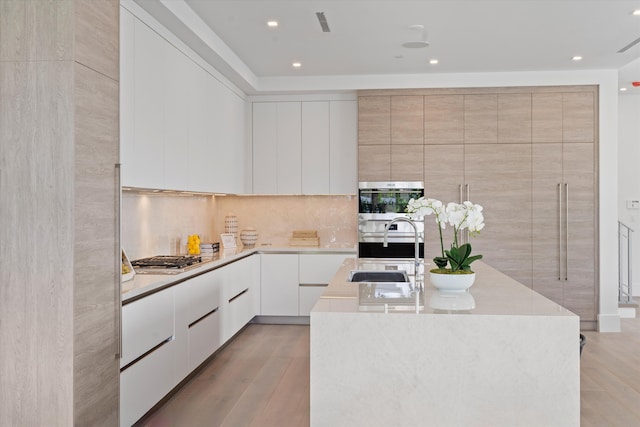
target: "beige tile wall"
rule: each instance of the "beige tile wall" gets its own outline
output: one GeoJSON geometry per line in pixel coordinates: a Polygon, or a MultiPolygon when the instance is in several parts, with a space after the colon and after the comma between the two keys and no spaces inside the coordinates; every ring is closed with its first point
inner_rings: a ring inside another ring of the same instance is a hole
{"type": "Polygon", "coordinates": [[[187,236],[191,234],[199,234],[204,242],[213,236],[213,222],[215,203],[214,196],[149,195],[127,192],[123,192],[122,201],[122,245],[130,259],[134,259],[156,255],[179,254],[186,253],[187,236]]]}
{"type": "Polygon", "coordinates": [[[224,232],[224,217],[230,212],[238,217],[239,231],[248,227],[257,228],[259,235],[257,245],[287,246],[293,229],[314,229],[318,231],[321,247],[354,248],[357,240],[357,198],[352,196],[190,196],[141,194],[132,192],[124,192],[122,202],[122,244],[130,259],[162,254],[181,254],[186,252],[186,242],[188,234],[199,234],[203,242],[219,241],[219,234],[224,232]]]}
{"type": "Polygon", "coordinates": [[[308,229],[317,230],[320,241],[320,247],[354,248],[357,241],[357,198],[353,196],[218,196],[216,200],[215,232],[220,233],[224,231],[224,217],[229,213],[235,214],[238,218],[238,225],[239,231],[248,227],[256,228],[259,234],[257,245],[269,244],[273,246],[287,246],[293,230],[302,229],[308,229]]]}

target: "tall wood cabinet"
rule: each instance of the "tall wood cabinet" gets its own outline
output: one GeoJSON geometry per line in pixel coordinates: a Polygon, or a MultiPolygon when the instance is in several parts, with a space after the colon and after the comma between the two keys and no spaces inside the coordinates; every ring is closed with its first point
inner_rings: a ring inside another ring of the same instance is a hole
{"type": "MultiPolygon", "coordinates": [[[[445,202],[471,200],[485,208],[486,225],[479,237],[469,239],[476,253],[482,253],[487,263],[580,315],[583,329],[594,328],[597,314],[597,227],[596,218],[597,88],[589,86],[568,87],[455,89],[383,91],[362,91],[359,95],[359,180],[425,180],[425,195],[445,202]],[[422,116],[422,144],[417,143],[419,133],[415,124],[418,116],[422,116]]],[[[441,253],[439,231],[432,216],[425,219],[427,260],[441,253]]],[[[444,230],[445,250],[452,239],[450,228],[444,230]]]]}
{"type": "Polygon", "coordinates": [[[116,230],[116,203],[118,191],[115,166],[118,161],[118,0],[107,0],[98,2],[72,0],[51,2],[2,2],[0,17],[0,112],[0,261],[0,379],[3,397],[0,401],[0,425],[118,425],[119,372],[117,358],[117,318],[120,253],[116,230]]]}
{"type": "Polygon", "coordinates": [[[533,289],[565,306],[585,320],[595,321],[597,311],[596,262],[597,258],[595,224],[595,174],[592,167],[590,171],[584,165],[594,165],[595,159],[594,143],[549,143],[533,145],[533,229],[536,235],[532,242],[533,258],[533,289]]]}

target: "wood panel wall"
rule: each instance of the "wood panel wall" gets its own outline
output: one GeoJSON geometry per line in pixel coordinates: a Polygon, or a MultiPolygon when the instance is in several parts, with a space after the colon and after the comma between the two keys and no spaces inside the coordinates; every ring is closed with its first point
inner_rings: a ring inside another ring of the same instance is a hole
{"type": "Polygon", "coordinates": [[[0,186],[0,382],[3,396],[0,400],[0,425],[118,425],[119,369],[115,358],[116,272],[115,196],[117,190],[113,170],[118,158],[118,0],[75,0],[41,1],[1,0],[0,5],[0,186]]]}

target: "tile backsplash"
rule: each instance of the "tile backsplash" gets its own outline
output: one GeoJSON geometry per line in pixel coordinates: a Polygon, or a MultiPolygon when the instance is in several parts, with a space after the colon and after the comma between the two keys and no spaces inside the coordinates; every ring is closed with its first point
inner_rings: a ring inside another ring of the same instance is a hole
{"type": "Polygon", "coordinates": [[[169,255],[186,253],[187,236],[191,234],[199,234],[204,241],[211,239],[214,231],[213,221],[215,210],[215,200],[213,196],[150,195],[130,192],[123,192],[122,201],[122,246],[131,260],[156,255],[169,255]]]}
{"type": "Polygon", "coordinates": [[[320,247],[355,248],[357,240],[357,198],[352,196],[217,196],[147,194],[124,191],[122,199],[122,245],[131,259],[157,255],[186,253],[187,235],[199,234],[203,242],[220,241],[219,235],[224,232],[224,217],[230,213],[238,217],[238,231],[251,226],[258,231],[258,240],[256,245],[287,246],[293,230],[304,229],[317,230],[320,238],[320,247]]]}
{"type": "Polygon", "coordinates": [[[317,230],[320,241],[320,247],[355,248],[357,240],[357,196],[218,196],[215,201],[217,206],[214,223],[216,235],[224,231],[224,217],[230,213],[238,217],[238,231],[251,226],[259,232],[257,246],[263,245],[280,246],[288,246],[293,230],[317,230]]]}

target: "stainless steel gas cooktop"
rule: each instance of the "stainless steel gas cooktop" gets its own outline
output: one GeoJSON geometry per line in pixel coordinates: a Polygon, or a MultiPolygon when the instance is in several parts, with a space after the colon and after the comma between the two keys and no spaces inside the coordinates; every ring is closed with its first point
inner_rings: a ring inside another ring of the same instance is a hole
{"type": "Polygon", "coordinates": [[[156,256],[130,261],[137,274],[178,274],[199,266],[204,262],[213,260],[209,257],[203,262],[203,257],[191,255],[159,255],[156,256]]]}

